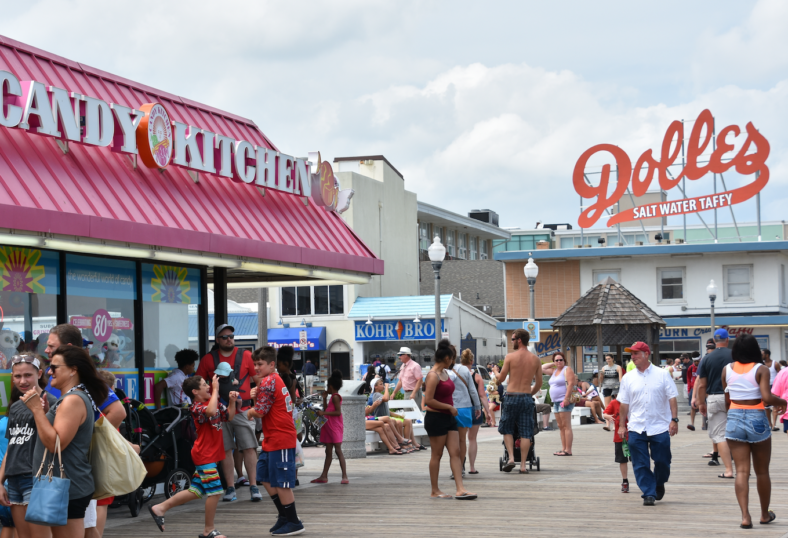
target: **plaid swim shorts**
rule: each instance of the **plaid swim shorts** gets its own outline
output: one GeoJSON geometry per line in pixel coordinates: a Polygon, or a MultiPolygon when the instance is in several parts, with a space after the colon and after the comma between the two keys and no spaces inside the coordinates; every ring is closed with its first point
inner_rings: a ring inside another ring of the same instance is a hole
{"type": "Polygon", "coordinates": [[[191,482],[189,490],[199,498],[223,494],[224,490],[222,487],[218,471],[218,467],[219,463],[210,463],[196,466],[191,482]]]}
{"type": "Polygon", "coordinates": [[[535,406],[533,398],[530,394],[524,393],[506,393],[504,399],[498,430],[501,435],[512,435],[518,438],[525,438],[530,439],[533,437],[535,414],[535,406]]]}

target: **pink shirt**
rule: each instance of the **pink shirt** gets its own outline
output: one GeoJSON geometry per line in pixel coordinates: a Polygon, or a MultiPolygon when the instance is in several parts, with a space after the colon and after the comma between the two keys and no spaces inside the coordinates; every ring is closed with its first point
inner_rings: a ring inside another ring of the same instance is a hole
{"type": "Polygon", "coordinates": [[[422,371],[420,365],[412,359],[406,363],[404,363],[400,371],[399,376],[404,391],[410,391],[414,390],[418,382],[423,380],[422,371]]]}
{"type": "MultiPolygon", "coordinates": [[[[773,394],[778,396],[784,399],[788,398],[788,368],[782,368],[778,373],[773,384],[771,389],[773,394]]],[[[788,420],[788,411],[780,418],[788,420]]]]}

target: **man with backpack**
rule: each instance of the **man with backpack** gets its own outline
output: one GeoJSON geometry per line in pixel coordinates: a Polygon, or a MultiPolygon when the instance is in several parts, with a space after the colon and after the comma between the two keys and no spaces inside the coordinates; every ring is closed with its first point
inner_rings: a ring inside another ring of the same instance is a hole
{"type": "Polygon", "coordinates": [[[229,392],[237,391],[239,395],[236,403],[237,407],[235,416],[231,421],[224,423],[222,428],[225,452],[225,458],[222,463],[222,469],[227,485],[223,501],[230,502],[237,500],[236,491],[233,485],[234,467],[233,451],[237,449],[242,455],[250,486],[251,500],[256,503],[262,500],[262,496],[256,485],[257,447],[258,443],[255,434],[254,421],[248,421],[247,412],[253,404],[250,393],[252,381],[259,382],[256,376],[251,352],[239,350],[234,344],[234,327],[224,323],[215,330],[217,347],[201,359],[197,372],[203,379],[213,379],[214,374],[219,375],[219,398],[226,406],[229,402],[229,392]]]}

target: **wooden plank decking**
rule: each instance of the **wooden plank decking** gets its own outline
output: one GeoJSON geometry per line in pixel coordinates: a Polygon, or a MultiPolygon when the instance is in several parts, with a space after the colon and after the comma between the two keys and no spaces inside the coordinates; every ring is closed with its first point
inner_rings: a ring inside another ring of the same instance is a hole
{"type": "MultiPolygon", "coordinates": [[[[747,531],[739,529],[740,515],[732,481],[716,478],[723,467],[709,467],[701,456],[712,446],[705,431],[690,432],[685,428],[686,420],[682,417],[681,431],[672,444],[673,464],[665,498],[654,507],[644,507],[630,467],[631,494],[621,494],[618,465],[613,460],[613,435],[592,424],[575,428],[574,457],[551,456],[560,446],[558,432],[543,432],[537,436],[536,454],[541,457],[542,471],[526,475],[500,473],[497,459],[503,454],[499,435],[490,429],[481,430],[478,463],[479,476],[467,477],[467,487],[480,496],[477,501],[435,500],[429,499],[428,451],[399,457],[376,455],[363,460],[349,460],[350,485],[340,485],[338,462],[333,464],[328,485],[307,484],[322,470],[322,459],[317,451],[309,451],[306,465],[298,475],[304,485],[295,490],[298,512],[307,527],[304,535],[337,537],[440,536],[478,537],[531,536],[543,537],[636,536],[680,537],[750,535],[788,537],[788,435],[774,431],[771,471],[772,483],[772,507],[778,518],[771,526],[758,525],[758,500],[753,476],[750,481],[750,499],[755,528],[747,531]]],[[[202,531],[202,503],[195,502],[167,513],[167,533],[161,535],[144,507],[140,517],[132,520],[126,508],[111,509],[105,537],[139,536],[197,537],[202,531]]],[[[248,502],[248,488],[242,488],[237,503],[220,503],[216,521],[218,528],[231,538],[265,536],[275,519],[273,506],[267,498],[261,503],[248,502]]],[[[453,493],[453,483],[449,479],[448,456],[443,457],[440,486],[448,493],[453,493]]]]}

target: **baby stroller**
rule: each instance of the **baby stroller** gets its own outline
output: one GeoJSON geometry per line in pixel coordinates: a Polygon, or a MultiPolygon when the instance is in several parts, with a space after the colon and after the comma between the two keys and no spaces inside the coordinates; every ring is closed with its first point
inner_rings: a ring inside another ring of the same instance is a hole
{"type": "Polygon", "coordinates": [[[120,427],[121,434],[132,443],[140,445],[140,456],[147,470],[147,475],[137,492],[124,496],[128,498],[117,498],[113,505],[129,503],[132,517],[138,516],[143,504],[152,498],[158,484],[164,484],[164,493],[166,498],[188,488],[195,468],[191,458],[191,448],[197,437],[188,408],[168,407],[152,411],[139,401],[126,398],[124,404],[128,415],[120,427]]]}
{"type": "MultiPolygon", "coordinates": [[[[535,437],[539,432],[541,428],[539,423],[537,414],[534,407],[534,434],[530,439],[530,446],[526,460],[528,462],[529,470],[533,470],[535,465],[537,471],[540,471],[540,458],[535,456],[535,437]]],[[[514,438],[514,462],[520,464],[521,462],[520,437],[515,429],[514,438]]],[[[509,455],[504,443],[502,442],[504,449],[503,455],[499,460],[499,470],[504,471],[504,467],[509,460],[509,455]]]]}

